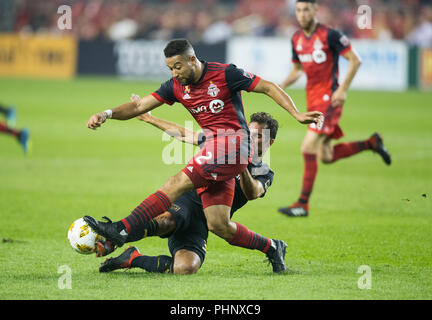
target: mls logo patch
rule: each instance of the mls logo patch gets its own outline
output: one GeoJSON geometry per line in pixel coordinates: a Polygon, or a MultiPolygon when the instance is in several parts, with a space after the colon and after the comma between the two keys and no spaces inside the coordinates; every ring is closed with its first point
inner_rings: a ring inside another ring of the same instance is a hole
{"type": "Polygon", "coordinates": [[[211,81],[210,80],[210,84],[208,88],[208,95],[213,96],[211,97],[216,97],[220,91],[220,89],[211,81]]]}
{"type": "Polygon", "coordinates": [[[251,72],[245,71],[244,70],[243,75],[246,77],[252,79],[254,76],[251,72]]]}

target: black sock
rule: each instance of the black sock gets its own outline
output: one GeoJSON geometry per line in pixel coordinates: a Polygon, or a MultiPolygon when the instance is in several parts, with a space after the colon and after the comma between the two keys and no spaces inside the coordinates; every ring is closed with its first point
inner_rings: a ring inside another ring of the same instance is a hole
{"type": "Polygon", "coordinates": [[[157,221],[153,219],[145,223],[143,228],[134,230],[130,233],[128,235],[126,242],[132,242],[140,240],[146,237],[154,236],[158,234],[157,233],[159,229],[159,225],[157,221]]]}
{"type": "Polygon", "coordinates": [[[139,256],[132,260],[131,267],[138,267],[143,269],[149,272],[153,272],[164,273],[172,272],[173,262],[172,257],[164,255],[158,256],[146,256],[142,255],[144,256],[139,256]]]}

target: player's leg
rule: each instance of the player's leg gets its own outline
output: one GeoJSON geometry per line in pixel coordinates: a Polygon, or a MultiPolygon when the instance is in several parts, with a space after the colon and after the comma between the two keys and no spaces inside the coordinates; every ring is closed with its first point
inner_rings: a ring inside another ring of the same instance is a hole
{"type": "Polygon", "coordinates": [[[258,250],[266,254],[272,264],[274,272],[281,272],[286,270],[284,259],[286,251],[286,245],[283,241],[270,239],[250,230],[239,223],[231,221],[230,216],[230,207],[222,205],[213,205],[204,209],[208,227],[210,231],[227,241],[231,245],[253,250],[254,249],[258,250]]]}
{"type": "Polygon", "coordinates": [[[2,133],[10,135],[16,138],[19,144],[22,146],[24,153],[27,153],[28,149],[29,141],[29,130],[27,129],[18,130],[10,127],[2,122],[0,122],[0,133],[2,133]]]}
{"type": "Polygon", "coordinates": [[[7,126],[10,128],[14,128],[16,124],[16,111],[14,107],[8,107],[0,105],[0,113],[2,113],[6,118],[7,126]]]}
{"type": "Polygon", "coordinates": [[[292,206],[281,208],[278,211],[288,216],[295,217],[308,215],[308,205],[318,170],[318,153],[321,149],[321,145],[327,136],[311,130],[308,130],[301,145],[301,150],[304,162],[304,169],[301,192],[297,201],[292,206]]]}
{"type": "Polygon", "coordinates": [[[185,249],[181,249],[175,253],[173,267],[173,273],[182,275],[191,274],[197,273],[200,268],[202,264],[199,255],[193,251],[185,249]]]}
{"type": "Polygon", "coordinates": [[[149,272],[166,273],[170,272],[172,269],[173,261],[172,257],[164,255],[156,256],[147,256],[140,253],[136,247],[130,246],[132,247],[127,248],[124,252],[117,257],[108,259],[100,265],[99,270],[101,272],[110,272],[119,269],[127,269],[139,267],[149,272]]]}
{"type": "Polygon", "coordinates": [[[161,189],[148,197],[137,206],[128,216],[121,220],[114,223],[107,218],[108,222],[97,221],[93,218],[89,216],[85,216],[84,219],[95,232],[103,236],[114,244],[120,247],[124,244],[128,236],[128,234],[143,229],[148,221],[165,212],[171,207],[173,201],[174,201],[183,193],[194,188],[194,185],[189,177],[182,171],[180,172],[170,178],[161,189]]]}
{"type": "MultiPolygon", "coordinates": [[[[126,243],[138,241],[146,237],[157,236],[163,236],[172,232],[176,229],[176,220],[173,216],[171,212],[168,211],[147,222],[142,229],[129,233],[125,242],[126,243]]],[[[116,247],[108,240],[96,240],[94,251],[97,257],[102,257],[110,254],[115,251],[116,247]]]]}
{"type": "Polygon", "coordinates": [[[382,137],[378,133],[374,133],[371,137],[367,139],[362,141],[348,142],[336,144],[336,145],[332,147],[330,139],[325,140],[322,146],[320,160],[324,163],[330,164],[335,162],[341,159],[347,158],[360,153],[364,151],[369,150],[373,151],[379,154],[387,165],[391,165],[391,157],[384,145],[382,137]]]}

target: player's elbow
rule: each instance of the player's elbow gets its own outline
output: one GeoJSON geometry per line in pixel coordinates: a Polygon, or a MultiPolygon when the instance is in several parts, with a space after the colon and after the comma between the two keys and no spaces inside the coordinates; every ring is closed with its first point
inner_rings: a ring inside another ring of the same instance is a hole
{"type": "Polygon", "coordinates": [[[358,56],[354,56],[352,62],[352,63],[357,70],[360,66],[361,66],[362,62],[361,58],[358,56]]]}
{"type": "Polygon", "coordinates": [[[264,191],[263,192],[262,188],[256,187],[258,188],[253,188],[252,190],[248,190],[250,191],[244,193],[247,200],[249,201],[257,199],[261,197],[264,191]]]}

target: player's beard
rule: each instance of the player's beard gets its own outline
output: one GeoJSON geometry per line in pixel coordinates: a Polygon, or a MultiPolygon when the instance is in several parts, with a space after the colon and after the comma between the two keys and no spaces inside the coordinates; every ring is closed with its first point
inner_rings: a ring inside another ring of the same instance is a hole
{"type": "Polygon", "coordinates": [[[310,32],[314,30],[311,30],[314,24],[315,20],[313,19],[310,20],[310,21],[305,24],[305,26],[302,26],[302,29],[307,32],[310,32]]]}
{"type": "Polygon", "coordinates": [[[191,70],[189,75],[186,77],[180,79],[179,81],[183,86],[187,86],[192,84],[194,83],[195,75],[194,71],[192,70],[191,70]]]}

